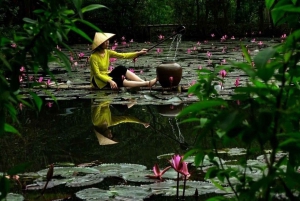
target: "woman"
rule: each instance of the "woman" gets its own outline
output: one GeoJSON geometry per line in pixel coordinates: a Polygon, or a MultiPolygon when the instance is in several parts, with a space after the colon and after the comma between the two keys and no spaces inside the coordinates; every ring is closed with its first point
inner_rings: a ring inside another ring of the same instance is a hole
{"type": "Polygon", "coordinates": [[[157,82],[156,78],[149,81],[145,81],[133,73],[123,66],[118,66],[110,72],[109,69],[109,58],[132,59],[147,53],[147,49],[142,49],[141,51],[137,52],[123,53],[119,53],[115,51],[107,49],[109,46],[109,39],[115,35],[110,33],[104,33],[96,32],[94,38],[92,46],[92,53],[90,57],[91,73],[91,84],[93,88],[97,88],[101,89],[107,86],[113,89],[117,89],[124,86],[127,87],[138,87],[149,86],[150,88],[157,82]]]}

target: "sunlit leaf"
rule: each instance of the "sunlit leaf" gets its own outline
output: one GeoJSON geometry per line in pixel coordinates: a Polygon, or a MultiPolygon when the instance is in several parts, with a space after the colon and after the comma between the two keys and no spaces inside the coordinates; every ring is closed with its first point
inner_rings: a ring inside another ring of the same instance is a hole
{"type": "Polygon", "coordinates": [[[23,18],[23,21],[27,22],[31,24],[34,24],[38,21],[28,18],[24,17],[26,18],[23,18]]]}
{"type": "Polygon", "coordinates": [[[97,9],[104,8],[108,8],[106,6],[98,4],[93,4],[89,5],[81,9],[82,13],[83,13],[97,9]]]}

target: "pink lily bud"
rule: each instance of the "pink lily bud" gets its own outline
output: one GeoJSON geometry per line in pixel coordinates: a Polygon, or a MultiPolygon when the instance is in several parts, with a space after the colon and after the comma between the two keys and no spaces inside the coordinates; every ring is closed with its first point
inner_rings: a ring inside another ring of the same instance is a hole
{"type": "Polygon", "coordinates": [[[171,76],[170,75],[169,80],[172,84],[173,81],[173,77],[171,76]]]}
{"type": "Polygon", "coordinates": [[[39,82],[41,83],[43,81],[43,77],[40,77],[38,81],[39,82]]]}
{"type": "Polygon", "coordinates": [[[239,86],[240,82],[240,78],[238,77],[235,81],[234,85],[237,87],[239,86]]]}
{"type": "Polygon", "coordinates": [[[225,70],[221,70],[219,73],[222,78],[224,78],[226,76],[227,72],[225,70]]]}

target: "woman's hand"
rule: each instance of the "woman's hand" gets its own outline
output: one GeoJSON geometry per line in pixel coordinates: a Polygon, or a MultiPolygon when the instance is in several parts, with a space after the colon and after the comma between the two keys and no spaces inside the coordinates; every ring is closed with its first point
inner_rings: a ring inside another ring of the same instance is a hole
{"type": "Polygon", "coordinates": [[[118,89],[118,87],[116,83],[112,80],[109,81],[111,89],[118,89]]]}
{"type": "Polygon", "coordinates": [[[139,57],[141,55],[145,55],[148,51],[148,49],[143,49],[139,51],[138,53],[139,57]]]}

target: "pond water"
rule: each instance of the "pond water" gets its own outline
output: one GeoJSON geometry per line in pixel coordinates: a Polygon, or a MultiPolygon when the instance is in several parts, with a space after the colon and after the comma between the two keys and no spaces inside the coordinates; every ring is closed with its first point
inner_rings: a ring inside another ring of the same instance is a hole
{"type": "MultiPolygon", "coordinates": [[[[77,58],[72,54],[74,58],[71,74],[56,63],[51,63],[50,68],[57,78],[57,86],[53,83],[32,89],[45,100],[40,114],[28,108],[24,107],[19,109],[19,116],[20,124],[18,128],[23,137],[18,137],[10,135],[1,138],[1,157],[0,171],[4,171],[20,163],[30,163],[22,180],[23,187],[32,183],[38,171],[46,169],[51,163],[57,167],[76,166],[82,164],[95,166],[114,163],[123,164],[139,164],[150,170],[156,162],[163,168],[167,166],[172,154],[183,154],[195,144],[196,136],[192,131],[194,124],[180,124],[180,120],[175,117],[185,106],[197,101],[197,97],[187,95],[187,89],[197,77],[197,69],[204,68],[214,71],[214,66],[222,62],[227,66],[229,60],[236,61],[244,61],[239,46],[240,41],[231,40],[226,42],[214,41],[206,42],[200,45],[197,41],[183,41],[177,53],[177,62],[183,67],[183,75],[179,86],[165,89],[157,84],[150,92],[150,88],[128,89],[124,88],[118,91],[102,90],[91,90],[89,83],[89,68],[87,62],[90,45],[82,44],[73,46],[76,53],[84,53],[83,58],[77,58]],[[49,93],[56,97],[58,104],[54,103],[49,93]],[[213,56],[207,57],[208,50],[213,56]],[[159,155],[168,155],[160,159],[159,155]]],[[[163,61],[168,53],[169,41],[157,47],[166,50],[161,53],[155,50],[143,57],[139,57],[136,62],[118,60],[112,63],[112,67],[122,64],[127,66],[143,78],[149,79],[156,76],[155,67],[163,61]]],[[[63,186],[47,189],[45,195],[45,200],[70,199],[75,199],[74,193],[87,188],[94,185],[87,185],[88,187],[78,186],[71,190],[63,186]]],[[[248,78],[238,71],[231,71],[226,77],[224,88],[220,93],[226,98],[233,93],[235,78],[240,77],[242,86],[248,78]]],[[[255,55],[263,48],[278,43],[273,39],[261,38],[263,45],[251,42],[247,39],[241,39],[249,48],[250,54],[255,55]]],[[[110,185],[128,184],[117,176],[97,183],[96,187],[107,190],[110,185]]],[[[134,42],[124,46],[119,46],[119,51],[132,51],[147,47],[152,44],[138,43],[134,42]]],[[[42,183],[36,190],[27,190],[23,195],[27,200],[31,200],[41,192],[42,183]]],[[[25,80],[22,86],[22,92],[26,97],[29,83],[25,80]]],[[[191,167],[196,174],[190,178],[198,180],[204,176],[191,167]]],[[[174,200],[174,196],[169,198],[156,195],[155,200],[174,200]]],[[[210,149],[210,141],[208,139],[202,142],[202,146],[210,149]]],[[[51,79],[40,72],[39,76],[46,80],[51,79]]],[[[20,187],[15,186],[16,193],[21,193],[20,187]]],[[[132,198],[120,199],[115,200],[136,200],[132,198]]],[[[167,184],[174,187],[175,184],[167,184]]],[[[27,72],[30,76],[32,72],[27,72]]],[[[73,174],[76,170],[71,170],[73,174]]]]}

